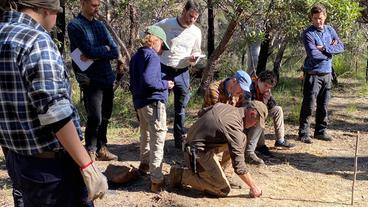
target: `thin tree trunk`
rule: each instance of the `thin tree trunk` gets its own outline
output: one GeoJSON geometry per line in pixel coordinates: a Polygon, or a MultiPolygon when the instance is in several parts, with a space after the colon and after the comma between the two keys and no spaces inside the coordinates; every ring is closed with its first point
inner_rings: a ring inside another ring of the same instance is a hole
{"type": "Polygon", "coordinates": [[[211,56],[215,48],[215,40],[214,21],[213,4],[212,0],[208,0],[208,33],[208,37],[207,46],[208,56],[211,56]]]}
{"type": "Polygon", "coordinates": [[[224,36],[219,44],[212,54],[209,57],[208,63],[206,68],[205,68],[203,72],[200,86],[197,92],[198,93],[203,95],[205,91],[208,87],[213,78],[216,63],[223,52],[225,51],[232,36],[235,31],[236,27],[239,23],[243,10],[242,8],[238,7],[235,12],[234,17],[230,22],[224,35],[224,36]]]}
{"type": "Polygon", "coordinates": [[[137,38],[138,34],[138,20],[137,22],[138,17],[137,13],[137,9],[133,4],[129,4],[128,9],[129,7],[129,12],[130,26],[129,41],[128,46],[131,52],[132,51],[133,51],[135,47],[134,43],[136,38],[137,38]]]}
{"type": "Polygon", "coordinates": [[[281,65],[283,56],[287,45],[288,43],[288,39],[286,38],[282,38],[281,43],[281,45],[277,53],[275,58],[273,71],[276,75],[277,79],[277,83],[279,82],[280,72],[281,65]]]}
{"type": "Polygon", "coordinates": [[[66,25],[65,18],[65,0],[61,0],[60,3],[60,5],[63,9],[63,13],[58,14],[57,19],[57,24],[56,22],[57,27],[56,36],[55,36],[59,42],[61,44],[57,44],[60,54],[62,54],[63,56],[65,46],[64,42],[65,36],[66,25]]]}
{"type": "Polygon", "coordinates": [[[271,42],[270,35],[268,31],[266,31],[265,38],[262,42],[261,45],[260,53],[259,55],[257,67],[256,71],[257,75],[263,71],[266,70],[267,61],[270,54],[269,49],[270,51],[270,46],[271,42]]]}

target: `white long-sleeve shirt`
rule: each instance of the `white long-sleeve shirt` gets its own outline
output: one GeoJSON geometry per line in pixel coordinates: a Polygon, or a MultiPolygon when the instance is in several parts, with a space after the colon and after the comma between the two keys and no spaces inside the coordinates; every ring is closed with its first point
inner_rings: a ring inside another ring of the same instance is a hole
{"type": "Polygon", "coordinates": [[[161,27],[166,33],[167,38],[167,42],[170,46],[170,50],[165,50],[161,56],[161,63],[168,66],[179,69],[184,68],[190,65],[189,61],[192,55],[197,56],[201,55],[201,43],[202,39],[201,30],[196,26],[194,24],[187,28],[182,27],[178,22],[177,18],[176,17],[172,18],[167,18],[155,24],[161,27]]]}

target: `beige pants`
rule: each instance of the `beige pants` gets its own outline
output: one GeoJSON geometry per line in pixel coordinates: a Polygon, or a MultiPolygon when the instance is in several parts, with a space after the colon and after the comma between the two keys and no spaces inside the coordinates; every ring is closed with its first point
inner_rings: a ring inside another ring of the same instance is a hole
{"type": "Polygon", "coordinates": [[[194,189],[208,193],[217,196],[222,197],[227,196],[230,191],[230,185],[225,175],[223,168],[228,165],[230,160],[230,155],[228,152],[228,148],[227,143],[223,145],[205,152],[198,152],[197,164],[198,172],[197,174],[194,174],[191,169],[184,169],[182,180],[182,184],[191,186],[194,189]]]}
{"type": "Polygon", "coordinates": [[[164,151],[164,146],[166,135],[167,130],[166,121],[166,107],[164,103],[160,102],[156,102],[137,110],[140,123],[140,159],[141,163],[145,164],[149,164],[149,169],[152,183],[159,183],[163,181],[164,177],[162,171],[162,163],[164,151]]]}

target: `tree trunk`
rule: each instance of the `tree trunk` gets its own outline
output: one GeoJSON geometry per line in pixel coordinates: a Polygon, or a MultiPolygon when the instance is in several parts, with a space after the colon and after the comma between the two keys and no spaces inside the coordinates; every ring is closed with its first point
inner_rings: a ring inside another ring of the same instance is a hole
{"type": "MultiPolygon", "coordinates": [[[[367,61],[366,72],[366,82],[368,82],[368,59],[367,57],[367,61]]],[[[367,47],[367,54],[368,52],[368,45],[367,47]]]]}
{"type": "Polygon", "coordinates": [[[261,44],[260,51],[258,59],[257,69],[256,70],[257,75],[261,72],[265,70],[266,70],[267,61],[270,54],[269,50],[270,50],[271,39],[270,36],[269,31],[266,31],[265,38],[262,42],[261,44]]]}
{"type": "Polygon", "coordinates": [[[286,38],[282,38],[280,47],[276,55],[274,63],[273,71],[275,74],[277,78],[277,83],[279,82],[280,72],[281,64],[282,60],[286,47],[288,43],[288,39],[286,38]]]}
{"type": "Polygon", "coordinates": [[[256,72],[256,68],[258,64],[258,59],[260,52],[261,43],[260,40],[257,40],[257,41],[250,45],[249,47],[248,58],[248,64],[247,62],[248,71],[247,69],[248,74],[252,74],[256,72]]]}
{"type": "Polygon", "coordinates": [[[214,21],[213,4],[212,0],[208,0],[207,2],[208,6],[208,39],[207,43],[208,57],[212,54],[215,48],[215,40],[214,21]]]}
{"type": "Polygon", "coordinates": [[[129,41],[128,46],[131,52],[132,51],[133,51],[135,47],[134,43],[136,38],[137,38],[138,34],[138,23],[137,19],[138,19],[137,11],[136,7],[132,4],[129,4],[128,9],[129,7],[129,12],[130,26],[129,41]]]}
{"type": "Polygon", "coordinates": [[[243,13],[243,9],[239,7],[238,7],[235,12],[233,19],[230,22],[224,35],[224,36],[219,44],[212,54],[209,57],[208,63],[206,68],[205,68],[203,72],[200,86],[197,92],[198,94],[203,95],[205,91],[208,87],[213,78],[216,63],[221,55],[225,50],[226,49],[231,38],[241,18],[241,14],[243,13]]]}

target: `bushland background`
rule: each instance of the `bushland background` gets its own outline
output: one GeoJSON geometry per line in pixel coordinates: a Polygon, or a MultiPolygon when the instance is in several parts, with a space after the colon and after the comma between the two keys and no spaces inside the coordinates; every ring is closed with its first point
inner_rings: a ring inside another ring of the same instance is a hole
{"type": "MultiPolygon", "coordinates": [[[[203,35],[202,45],[203,53],[207,55],[199,64],[191,68],[191,99],[187,111],[188,115],[186,126],[189,127],[197,119],[196,114],[202,103],[202,93],[212,80],[218,80],[229,76],[239,69],[257,73],[263,70],[272,70],[279,76],[279,82],[272,92],[277,101],[284,109],[286,125],[286,138],[297,145],[296,149],[288,150],[271,149],[276,157],[265,159],[267,166],[263,167],[247,166],[265,194],[259,199],[248,199],[248,189],[233,190],[228,198],[210,198],[200,193],[187,188],[179,189],[168,189],[157,195],[149,192],[149,177],[143,177],[136,181],[125,185],[110,185],[110,190],[105,198],[96,202],[96,206],[345,206],[351,203],[355,141],[359,130],[358,164],[357,179],[355,186],[355,206],[367,206],[368,200],[368,119],[367,115],[368,87],[368,0],[325,0],[317,1],[326,5],[328,12],[327,23],[334,27],[345,45],[345,52],[334,57],[333,64],[337,79],[334,85],[332,98],[330,104],[330,122],[329,131],[335,140],[331,142],[316,141],[311,146],[296,141],[300,106],[302,97],[302,66],[305,54],[301,39],[301,32],[309,25],[308,12],[315,0],[208,0],[201,2],[201,14],[196,24],[201,28],[203,35]]],[[[108,133],[110,150],[119,155],[119,161],[110,163],[139,165],[139,130],[129,90],[128,60],[139,46],[139,38],[146,27],[164,18],[180,15],[185,1],[167,0],[101,0],[100,14],[99,19],[105,22],[120,47],[122,66],[119,71],[121,75],[115,94],[113,114],[108,133]]],[[[57,28],[53,33],[56,41],[65,60],[66,67],[71,70],[71,65],[68,36],[65,32],[65,26],[79,11],[79,0],[65,0],[61,2],[66,13],[59,15],[57,28]]],[[[171,95],[168,107],[168,123],[169,131],[165,145],[164,172],[167,176],[171,165],[180,164],[182,152],[174,148],[172,137],[173,109],[171,95]]],[[[7,174],[4,157],[0,153],[0,206],[12,206],[11,182],[7,174]]],[[[80,113],[83,127],[87,120],[78,85],[72,75],[73,93],[73,100],[80,113]]],[[[268,122],[266,132],[268,146],[274,146],[272,123],[268,122]]],[[[98,166],[104,171],[109,162],[98,162],[98,166]]],[[[111,61],[115,68],[118,61],[111,61]]]]}

